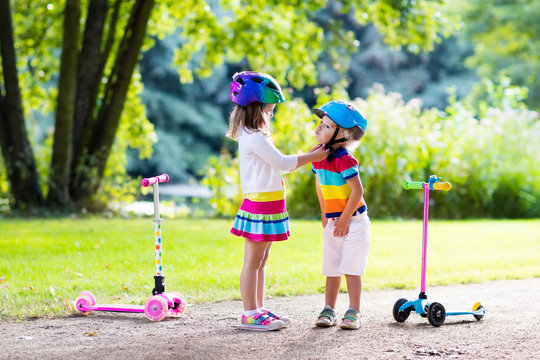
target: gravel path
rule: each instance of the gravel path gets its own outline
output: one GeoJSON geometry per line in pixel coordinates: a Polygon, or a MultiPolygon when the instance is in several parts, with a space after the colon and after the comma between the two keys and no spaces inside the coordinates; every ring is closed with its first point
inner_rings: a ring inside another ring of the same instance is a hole
{"type": "MultiPolygon", "coordinates": [[[[391,290],[364,292],[362,302],[363,325],[359,331],[347,331],[336,328],[322,329],[313,326],[314,320],[324,304],[324,295],[317,295],[268,299],[267,304],[278,313],[286,314],[293,320],[290,328],[266,333],[239,331],[237,316],[241,310],[241,303],[237,301],[189,306],[182,318],[168,318],[158,323],[150,322],[141,314],[95,312],[87,316],[74,315],[66,318],[29,320],[17,323],[0,321],[0,359],[154,359],[164,357],[179,359],[424,359],[432,357],[467,359],[540,359],[540,278],[430,288],[427,292],[430,301],[440,301],[448,311],[470,310],[474,302],[481,301],[488,312],[482,321],[476,321],[471,315],[449,317],[441,327],[435,328],[414,312],[405,323],[396,323],[391,315],[394,301],[402,297],[415,299],[419,290],[391,290]]],[[[339,294],[338,312],[341,316],[347,307],[347,294],[339,294]]]]}

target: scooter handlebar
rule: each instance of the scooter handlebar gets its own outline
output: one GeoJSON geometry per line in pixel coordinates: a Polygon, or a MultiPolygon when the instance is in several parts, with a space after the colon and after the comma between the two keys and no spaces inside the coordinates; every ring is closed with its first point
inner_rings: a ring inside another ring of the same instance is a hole
{"type": "MultiPolygon", "coordinates": [[[[407,190],[419,189],[423,189],[423,182],[413,181],[405,181],[403,185],[404,189],[407,190]]],[[[433,190],[440,190],[449,191],[451,188],[451,183],[449,182],[436,182],[431,186],[433,186],[433,190]]]]}
{"type": "Polygon", "coordinates": [[[168,182],[169,180],[169,176],[166,174],[161,174],[163,175],[154,176],[156,177],[144,178],[142,179],[141,183],[143,187],[147,187],[156,183],[161,183],[168,182]]]}
{"type": "Polygon", "coordinates": [[[411,181],[405,181],[403,185],[404,189],[407,190],[419,189],[423,189],[423,182],[411,181]]]}
{"type": "Polygon", "coordinates": [[[449,191],[451,188],[451,183],[449,182],[435,182],[437,183],[433,183],[433,189],[436,190],[440,190],[449,191]]]}

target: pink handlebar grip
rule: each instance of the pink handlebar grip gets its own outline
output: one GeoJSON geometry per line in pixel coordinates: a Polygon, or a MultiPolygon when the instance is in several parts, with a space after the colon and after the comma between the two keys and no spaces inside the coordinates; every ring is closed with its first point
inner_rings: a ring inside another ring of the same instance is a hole
{"type": "Polygon", "coordinates": [[[167,174],[163,174],[158,176],[147,178],[143,178],[141,182],[142,186],[147,187],[156,183],[160,183],[167,182],[169,181],[169,177],[167,174]]]}

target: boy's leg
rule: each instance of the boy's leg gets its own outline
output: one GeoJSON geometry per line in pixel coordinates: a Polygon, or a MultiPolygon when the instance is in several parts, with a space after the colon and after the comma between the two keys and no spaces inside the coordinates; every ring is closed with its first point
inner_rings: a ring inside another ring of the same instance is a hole
{"type": "Polygon", "coordinates": [[[345,275],[347,284],[347,288],[349,296],[349,308],[354,309],[358,311],[360,310],[360,300],[361,296],[362,284],[361,276],[353,275],[345,275]]]}
{"type": "Polygon", "coordinates": [[[243,304],[245,311],[257,309],[257,291],[258,273],[266,253],[267,248],[269,243],[265,242],[255,242],[246,239],[245,244],[244,263],[240,278],[240,287],[243,304]]]}
{"type": "Polygon", "coordinates": [[[330,305],[331,309],[335,309],[336,304],[339,291],[341,284],[342,276],[336,276],[338,277],[331,276],[327,276],[326,280],[325,299],[326,305],[330,305]]]}
{"type": "Polygon", "coordinates": [[[337,319],[335,308],[336,304],[342,277],[340,276],[327,276],[326,280],[325,299],[326,304],[325,306],[319,315],[315,323],[316,327],[330,327],[336,325],[337,319]]]}
{"type": "Polygon", "coordinates": [[[361,276],[355,275],[346,275],[347,286],[349,297],[349,308],[346,312],[340,324],[340,328],[354,330],[359,329],[361,322],[361,317],[359,311],[360,305],[361,289],[362,285],[361,276]]]}

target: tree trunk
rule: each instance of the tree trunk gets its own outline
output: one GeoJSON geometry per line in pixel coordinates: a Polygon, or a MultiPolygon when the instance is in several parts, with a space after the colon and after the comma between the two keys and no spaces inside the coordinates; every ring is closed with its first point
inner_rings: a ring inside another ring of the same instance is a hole
{"type": "Polygon", "coordinates": [[[5,93],[0,92],[0,143],[10,185],[11,192],[14,199],[13,208],[24,210],[31,210],[41,205],[43,200],[35,161],[26,130],[25,125],[16,62],[10,5],[9,0],[0,0],[0,50],[3,70],[5,93]]]}
{"type": "Polygon", "coordinates": [[[79,43],[79,33],[81,9],[80,0],[67,0],[64,15],[63,41],[58,90],[52,161],[49,176],[49,190],[47,200],[48,205],[52,208],[63,208],[70,203],[69,192],[70,168],[73,150],[72,138],[75,96],[77,69],[77,62],[79,43]]]}
{"type": "Polygon", "coordinates": [[[89,5],[88,18],[94,20],[86,22],[82,49],[79,57],[75,112],[73,138],[73,147],[74,151],[71,169],[70,193],[73,199],[78,196],[80,176],[84,171],[88,146],[95,123],[94,111],[97,106],[97,100],[99,89],[102,80],[106,62],[110,55],[116,31],[116,26],[119,14],[121,0],[116,0],[111,17],[103,51],[102,49],[105,21],[107,17],[107,0],[92,0],[89,5]]]}
{"type": "Polygon", "coordinates": [[[95,193],[99,187],[118,127],[121,114],[127,93],[145,35],[150,14],[155,2],[154,0],[137,0],[133,6],[129,21],[126,27],[124,35],[120,45],[113,69],[109,77],[102,103],[88,148],[84,166],[77,169],[79,173],[78,181],[74,186],[73,198],[78,201],[83,201],[95,193]]]}

